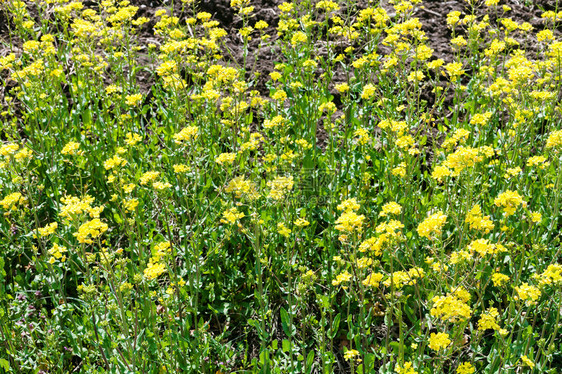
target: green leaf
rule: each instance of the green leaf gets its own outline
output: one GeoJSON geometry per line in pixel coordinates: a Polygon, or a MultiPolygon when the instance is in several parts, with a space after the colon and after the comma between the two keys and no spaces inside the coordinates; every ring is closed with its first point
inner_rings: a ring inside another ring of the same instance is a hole
{"type": "Polygon", "coordinates": [[[341,314],[339,312],[334,319],[332,323],[332,327],[330,329],[328,334],[331,339],[335,338],[336,335],[338,331],[341,318],[341,314]]]}
{"type": "Polygon", "coordinates": [[[312,371],[312,367],[314,360],[315,354],[314,356],[314,351],[310,351],[308,355],[307,354],[306,365],[307,369],[308,367],[308,372],[310,372],[312,371]]]}
{"type": "Polygon", "coordinates": [[[296,327],[291,325],[289,316],[287,311],[283,308],[281,308],[281,318],[282,326],[283,330],[288,337],[289,337],[293,336],[296,332],[296,327]]]}
{"type": "Polygon", "coordinates": [[[10,365],[8,361],[4,359],[0,359],[0,367],[2,367],[7,373],[10,369],[10,365]]]}
{"type": "Polygon", "coordinates": [[[290,348],[290,344],[289,340],[285,339],[283,339],[282,344],[282,348],[283,352],[289,352],[290,348]]]}

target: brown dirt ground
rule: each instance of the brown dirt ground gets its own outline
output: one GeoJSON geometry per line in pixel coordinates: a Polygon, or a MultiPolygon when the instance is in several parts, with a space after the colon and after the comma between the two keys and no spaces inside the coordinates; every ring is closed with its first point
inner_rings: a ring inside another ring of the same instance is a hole
{"type": "MultiPolygon", "coordinates": [[[[441,58],[449,63],[453,58],[453,52],[449,43],[451,32],[446,25],[446,17],[449,12],[455,10],[467,10],[467,4],[465,0],[453,0],[449,1],[433,0],[424,0],[415,7],[415,17],[419,18],[427,35],[429,46],[434,49],[434,58],[441,58]]],[[[211,13],[228,33],[225,44],[231,53],[225,56],[231,63],[239,65],[243,63],[243,44],[236,32],[241,25],[241,20],[230,6],[230,0],[199,0],[198,5],[199,10],[211,13]]],[[[500,6],[507,5],[512,9],[508,15],[517,22],[530,22],[537,31],[543,28],[540,16],[543,10],[556,10],[556,0],[550,0],[526,1],[524,5],[521,0],[505,0],[500,2],[500,6]]],[[[247,78],[253,77],[256,72],[260,73],[254,88],[264,95],[269,93],[265,83],[269,78],[268,74],[273,70],[274,63],[281,62],[280,52],[277,47],[263,49],[259,51],[257,63],[246,67],[248,71],[247,78]]],[[[131,0],[131,4],[139,7],[138,16],[148,17],[152,20],[142,28],[139,38],[139,45],[145,45],[155,41],[153,26],[156,22],[153,18],[155,11],[162,8],[169,7],[169,1],[163,0],[131,0]]],[[[264,31],[276,38],[276,29],[279,20],[277,7],[284,0],[252,0],[251,5],[255,6],[255,20],[265,20],[270,26],[264,31]]],[[[9,21],[7,16],[0,10],[0,57],[9,53],[9,21]]],[[[143,91],[148,92],[153,81],[147,73],[141,81],[143,91]]],[[[82,3],[87,7],[96,7],[98,2],[94,0],[86,0],[82,3]]],[[[359,9],[366,7],[368,1],[360,0],[353,4],[359,9]]],[[[250,50],[256,50],[259,43],[259,38],[254,38],[251,43],[250,50]]],[[[392,16],[391,7],[387,0],[383,0],[382,5],[392,16]]],[[[335,71],[335,79],[343,78],[342,72],[335,71]]],[[[251,53],[246,61],[254,61],[255,56],[251,53]]],[[[334,91],[336,105],[340,96],[334,91]]],[[[179,14],[180,1],[176,1],[176,7],[179,14]]],[[[36,13],[32,9],[31,14],[36,17],[36,13]]],[[[343,13],[347,10],[343,8],[339,11],[343,13]]],[[[492,22],[496,21],[495,17],[491,17],[492,22]]],[[[533,51],[533,44],[528,48],[533,51]]]]}

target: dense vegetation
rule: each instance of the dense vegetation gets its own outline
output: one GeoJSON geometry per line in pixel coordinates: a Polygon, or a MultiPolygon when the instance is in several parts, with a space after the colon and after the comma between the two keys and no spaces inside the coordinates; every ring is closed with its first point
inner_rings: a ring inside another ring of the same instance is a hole
{"type": "Polygon", "coordinates": [[[510,7],[491,0],[466,2],[463,11],[449,12],[446,23],[451,35],[448,56],[436,56],[416,14],[422,4],[415,0],[390,3],[298,0],[258,12],[249,0],[231,0],[237,26],[234,34],[192,0],[163,3],[151,18],[139,16],[139,8],[128,1],[0,0],[1,17],[9,33],[0,58],[1,109],[0,180],[0,370],[11,373],[233,373],[559,373],[562,369],[562,275],[560,233],[562,226],[562,127],[561,123],[562,43],[557,31],[562,12],[544,10],[540,28],[510,18],[510,7]],[[276,51],[272,72],[256,70],[267,51],[276,51]],[[276,24],[269,24],[260,17],[267,11],[276,12],[276,24]],[[239,54],[231,49],[232,38],[239,40],[239,54]]]}

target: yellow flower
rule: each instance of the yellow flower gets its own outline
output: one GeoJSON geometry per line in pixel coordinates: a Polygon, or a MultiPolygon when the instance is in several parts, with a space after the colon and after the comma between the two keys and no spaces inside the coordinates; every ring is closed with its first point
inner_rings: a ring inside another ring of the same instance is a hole
{"type": "Polygon", "coordinates": [[[392,175],[397,176],[404,178],[406,174],[406,164],[404,163],[400,163],[399,165],[391,170],[392,175]]]}
{"type": "Polygon", "coordinates": [[[361,96],[361,98],[367,100],[371,99],[374,95],[376,91],[376,87],[372,84],[368,84],[364,86],[361,96]]]}
{"type": "Polygon", "coordinates": [[[235,153],[221,153],[214,161],[220,165],[227,164],[232,164],[235,160],[237,154],[235,153]]]}
{"type": "Polygon", "coordinates": [[[332,281],[332,285],[337,286],[341,284],[341,283],[348,282],[351,280],[352,276],[349,272],[345,271],[343,271],[343,272],[336,276],[336,279],[332,281]]]}
{"type": "MultiPolygon", "coordinates": [[[[225,192],[234,194],[236,198],[241,198],[239,197],[245,196],[251,199],[257,197],[257,193],[255,183],[249,180],[246,180],[242,175],[231,180],[225,188],[225,192]]],[[[277,192],[274,196],[278,196],[277,192]]]]}
{"type": "Polygon", "coordinates": [[[144,271],[144,275],[148,280],[152,280],[156,278],[162,274],[166,271],[166,265],[158,262],[154,264],[151,259],[146,269],[144,271]]]}
{"type": "Polygon", "coordinates": [[[534,305],[541,295],[541,291],[537,287],[529,285],[528,283],[524,283],[520,286],[515,287],[517,294],[515,297],[515,300],[520,300],[525,301],[526,306],[534,305]]]}
{"type": "Polygon", "coordinates": [[[152,257],[151,261],[155,263],[158,262],[164,257],[171,252],[171,244],[169,241],[165,241],[159,243],[154,246],[153,251],[154,255],[152,257]]]}
{"type": "Polygon", "coordinates": [[[348,84],[346,83],[340,83],[342,84],[337,84],[336,83],[335,88],[338,92],[343,93],[349,91],[350,88],[348,84]]]}
{"type": "Polygon", "coordinates": [[[447,219],[447,216],[443,214],[444,213],[440,211],[431,215],[427,218],[418,226],[417,231],[419,235],[426,238],[431,240],[441,235],[441,230],[447,219]]]}
{"type": "Polygon", "coordinates": [[[298,218],[298,219],[294,221],[294,225],[298,227],[304,227],[309,225],[310,223],[306,220],[302,218],[298,218]]]}
{"type": "Polygon", "coordinates": [[[293,35],[291,41],[291,45],[294,47],[299,44],[305,43],[308,39],[307,35],[303,32],[299,31],[294,34],[293,35]]]}
{"type": "Polygon", "coordinates": [[[422,81],[425,77],[425,74],[421,71],[413,71],[408,75],[407,80],[410,82],[418,82],[422,81]]]}
{"type": "Polygon", "coordinates": [[[476,125],[483,126],[487,125],[493,113],[489,112],[484,112],[486,113],[480,113],[473,115],[472,119],[471,119],[470,123],[476,125]]]}
{"type": "Polygon", "coordinates": [[[436,59],[436,60],[431,61],[427,63],[427,67],[430,69],[437,69],[443,65],[444,64],[444,60],[440,59],[436,59]]]}
{"type": "Polygon", "coordinates": [[[521,205],[526,208],[526,203],[518,193],[517,191],[513,191],[507,190],[506,192],[502,193],[495,198],[494,203],[498,207],[502,206],[504,208],[503,210],[506,216],[510,216],[514,214],[518,206],[521,205]]]}
{"type": "Polygon", "coordinates": [[[74,218],[82,214],[87,213],[93,218],[98,218],[102,210],[103,212],[103,207],[93,207],[90,205],[94,202],[94,198],[88,195],[81,199],[77,197],[72,196],[60,198],[63,204],[60,209],[59,215],[64,218],[74,218]]]}
{"type": "Polygon", "coordinates": [[[61,152],[62,155],[82,155],[83,153],[84,152],[79,150],[80,144],[81,143],[73,142],[72,141],[66,144],[61,152]]]}
{"type": "Polygon", "coordinates": [[[150,182],[154,181],[160,174],[160,172],[154,171],[148,171],[143,174],[140,179],[140,184],[142,185],[146,185],[150,182]]]}
{"type": "Polygon", "coordinates": [[[484,216],[481,210],[480,205],[475,205],[467,214],[465,222],[468,223],[470,228],[476,230],[482,231],[488,233],[494,229],[494,225],[489,216],[484,216]]]}
{"type": "Polygon", "coordinates": [[[174,164],[173,167],[174,172],[179,174],[180,173],[184,173],[188,171],[189,169],[190,168],[186,165],[182,164],[174,164]]]}
{"type": "Polygon", "coordinates": [[[125,209],[127,212],[131,212],[135,210],[139,203],[138,199],[133,198],[133,199],[123,201],[123,205],[125,209]]]}
{"type": "Polygon", "coordinates": [[[495,287],[499,287],[502,286],[508,282],[510,278],[506,275],[501,273],[494,273],[492,276],[492,281],[495,287]]]}
{"type": "Polygon", "coordinates": [[[499,313],[497,309],[492,307],[485,311],[481,316],[478,322],[478,330],[483,331],[489,329],[496,330],[500,330],[500,326],[498,325],[497,320],[499,313]]]}
{"type": "Polygon", "coordinates": [[[432,350],[438,351],[442,350],[446,348],[451,344],[451,340],[449,339],[449,335],[446,333],[431,333],[430,337],[429,348],[434,349],[432,350]]]}
{"type": "Polygon", "coordinates": [[[273,81],[278,81],[282,76],[282,74],[276,71],[270,73],[270,76],[273,81]]]}
{"type": "Polygon", "coordinates": [[[383,234],[379,238],[373,237],[366,240],[361,243],[359,247],[359,251],[362,252],[370,251],[376,256],[380,256],[382,253],[382,249],[384,245],[388,242],[388,235],[383,234]]]}
{"type": "Polygon", "coordinates": [[[552,31],[548,29],[540,31],[536,34],[537,40],[540,42],[549,41],[554,39],[554,35],[552,31]]]}
{"type": "Polygon", "coordinates": [[[126,165],[128,162],[124,159],[117,155],[114,155],[113,157],[109,159],[104,162],[104,167],[106,170],[110,170],[117,167],[126,165]]]}
{"type": "Polygon", "coordinates": [[[142,94],[135,94],[133,95],[127,95],[126,97],[126,101],[125,101],[128,106],[135,106],[139,104],[141,102],[142,98],[142,94]]]}
{"type": "Polygon", "coordinates": [[[197,139],[199,136],[199,128],[196,126],[188,126],[184,128],[178,133],[173,136],[174,140],[176,144],[182,144],[183,141],[188,142],[197,139]]]}
{"type": "Polygon", "coordinates": [[[396,365],[395,369],[395,373],[398,374],[418,374],[418,371],[415,371],[412,363],[410,362],[405,362],[403,366],[397,365],[396,365]]]}
{"type": "Polygon", "coordinates": [[[344,354],[344,359],[347,361],[354,359],[358,356],[359,356],[359,352],[357,350],[351,349],[352,350],[347,350],[344,354]]]}
{"type": "Polygon", "coordinates": [[[535,366],[535,363],[525,355],[521,356],[521,361],[522,361],[524,365],[530,367],[532,370],[535,366]]]}
{"type": "Polygon", "coordinates": [[[497,253],[504,252],[507,250],[503,245],[499,244],[493,244],[487,239],[478,239],[473,241],[469,244],[468,249],[472,252],[477,252],[481,257],[485,257],[488,253],[489,254],[493,255],[497,253]]]}
{"type": "Polygon", "coordinates": [[[346,212],[349,211],[357,211],[360,207],[360,206],[357,202],[356,198],[351,198],[353,199],[347,199],[345,200],[337,206],[337,210],[342,211],[342,210],[346,212]]]}
{"type": "Polygon", "coordinates": [[[539,274],[534,274],[533,277],[538,280],[540,285],[542,286],[562,283],[562,265],[558,264],[550,264],[547,268],[543,273],[539,274]]]}
{"type": "Polygon", "coordinates": [[[456,374],[471,374],[475,373],[475,369],[473,365],[471,363],[467,362],[466,362],[459,365],[456,370],[456,374]]]}
{"type": "Polygon", "coordinates": [[[319,9],[324,9],[328,12],[339,10],[339,6],[336,2],[328,0],[321,0],[316,4],[316,8],[319,9]]]}
{"type": "Polygon", "coordinates": [[[542,156],[532,156],[534,157],[530,157],[527,161],[527,166],[532,167],[532,166],[536,166],[541,169],[544,169],[550,165],[550,162],[546,161],[546,157],[542,156]]]}
{"type": "Polygon", "coordinates": [[[507,179],[508,179],[522,173],[522,169],[520,167],[517,167],[513,168],[509,168],[506,170],[506,174],[503,176],[507,179]]]}
{"type": "Polygon", "coordinates": [[[465,40],[463,36],[458,36],[450,40],[451,44],[452,44],[457,47],[467,46],[467,41],[465,40]]]}
{"type": "Polygon", "coordinates": [[[56,243],[54,243],[52,248],[48,250],[48,254],[51,255],[51,256],[48,262],[52,264],[57,261],[64,262],[66,261],[66,255],[62,255],[68,251],[66,247],[62,246],[60,246],[56,243]]]}
{"type": "Polygon", "coordinates": [[[365,215],[358,215],[352,211],[345,211],[336,221],[336,227],[335,225],[336,230],[351,233],[355,231],[361,231],[362,229],[363,222],[365,219],[365,215]]]}
{"type": "Polygon", "coordinates": [[[293,188],[294,184],[293,177],[291,176],[289,177],[276,177],[273,181],[267,182],[267,186],[271,188],[270,189],[269,197],[275,200],[279,200],[283,199],[288,192],[293,188]]]}
{"type": "Polygon", "coordinates": [[[130,146],[134,146],[135,145],[142,140],[142,137],[138,134],[129,132],[126,134],[126,138],[125,143],[130,146]]]}
{"type": "Polygon", "coordinates": [[[284,101],[287,99],[287,95],[285,91],[281,89],[279,89],[271,96],[272,98],[273,99],[277,101],[284,101]]]}
{"type": "Polygon", "coordinates": [[[54,223],[49,224],[44,227],[38,229],[39,235],[41,237],[49,236],[50,235],[54,234],[57,228],[58,228],[58,223],[56,222],[52,222],[54,223]]]}
{"type": "Polygon", "coordinates": [[[389,215],[389,214],[396,215],[400,214],[402,210],[402,206],[395,202],[391,202],[384,205],[383,205],[381,214],[380,212],[378,216],[385,217],[389,215]]]}
{"type": "Polygon", "coordinates": [[[282,223],[278,223],[277,227],[278,231],[278,233],[286,238],[288,238],[292,231],[288,228],[282,223]]]}
{"type": "Polygon", "coordinates": [[[154,189],[159,190],[164,190],[169,188],[173,186],[168,182],[155,181],[152,186],[153,186],[154,189]]]}
{"type": "Polygon", "coordinates": [[[6,156],[10,155],[14,153],[19,149],[19,145],[17,144],[11,143],[7,143],[9,144],[5,144],[0,147],[0,155],[2,156],[6,156]]]}
{"type": "Polygon", "coordinates": [[[278,6],[278,7],[281,11],[285,13],[289,12],[294,8],[294,4],[289,2],[285,2],[278,6]]]}
{"type": "Polygon", "coordinates": [[[246,215],[242,212],[238,212],[237,208],[233,207],[223,212],[223,218],[221,219],[221,223],[230,224],[232,224],[236,222],[240,219],[244,217],[246,215]]]}
{"type": "Polygon", "coordinates": [[[379,285],[383,278],[383,274],[379,273],[370,273],[362,282],[362,284],[366,286],[375,288],[379,287],[379,285]]]}
{"type": "Polygon", "coordinates": [[[80,243],[91,244],[93,243],[93,239],[97,238],[106,231],[108,230],[108,225],[99,220],[101,219],[97,218],[83,224],[79,227],[78,232],[73,234],[77,239],[80,243]]]}
{"type": "Polygon", "coordinates": [[[551,133],[548,138],[546,144],[546,148],[551,148],[558,147],[562,146],[562,130],[558,130],[551,133]]]}
{"type": "Polygon", "coordinates": [[[464,71],[462,68],[462,63],[458,62],[454,62],[445,65],[445,69],[450,77],[452,82],[456,82],[459,76],[460,77],[463,73],[464,75],[464,71]]]}
{"type": "Polygon", "coordinates": [[[542,221],[542,217],[541,213],[537,212],[531,212],[530,215],[531,221],[534,223],[540,223],[542,221]]]}
{"type": "Polygon", "coordinates": [[[431,175],[433,179],[436,179],[439,183],[443,183],[443,178],[451,175],[451,171],[448,167],[444,166],[441,166],[437,165],[431,175]]]}
{"type": "Polygon", "coordinates": [[[25,199],[20,192],[16,192],[6,196],[5,198],[0,201],[0,205],[2,205],[3,209],[6,210],[11,210],[9,209],[15,210],[15,206],[16,204],[25,202],[25,199]]]}
{"type": "Polygon", "coordinates": [[[263,124],[264,128],[269,129],[279,127],[284,125],[285,121],[283,117],[279,115],[278,115],[270,119],[266,119],[263,124]]]}
{"type": "Polygon", "coordinates": [[[464,321],[470,318],[472,313],[471,308],[465,303],[452,295],[445,296],[437,296],[432,299],[433,305],[432,309],[430,311],[431,316],[439,318],[443,321],[452,322],[464,321]]]}
{"type": "Polygon", "coordinates": [[[391,274],[383,283],[384,286],[389,287],[393,287],[399,289],[407,285],[413,285],[417,283],[417,278],[423,278],[425,274],[423,269],[418,267],[414,267],[407,271],[397,271],[391,274]]]}
{"type": "Polygon", "coordinates": [[[254,27],[255,29],[260,30],[267,28],[269,26],[268,23],[262,20],[261,20],[257,22],[254,27]]]}

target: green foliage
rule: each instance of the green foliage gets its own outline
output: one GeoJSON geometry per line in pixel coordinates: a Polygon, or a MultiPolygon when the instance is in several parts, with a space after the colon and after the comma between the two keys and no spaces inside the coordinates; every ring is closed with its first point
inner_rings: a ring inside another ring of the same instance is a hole
{"type": "Polygon", "coordinates": [[[232,0],[233,14],[240,20],[238,55],[222,27],[190,0],[158,10],[151,25],[129,2],[103,1],[92,7],[64,0],[28,2],[0,0],[0,10],[9,16],[12,53],[0,58],[0,80],[6,95],[2,97],[0,163],[0,369],[10,373],[174,373],[178,372],[319,373],[553,373],[562,370],[561,309],[562,141],[560,45],[554,33],[561,16],[545,12],[541,31],[509,19],[507,10],[490,1],[468,3],[464,13],[453,12],[446,18],[452,33],[453,60],[449,64],[435,56],[414,13],[420,2],[394,2],[392,11],[374,3],[361,10],[356,2],[294,1],[276,7],[277,27],[257,23],[260,16],[247,0],[232,0]],[[266,50],[281,51],[266,83],[251,70],[266,50]],[[144,45],[143,30],[154,30],[153,44],[144,45]],[[39,23],[29,14],[38,11],[39,23]]]}

